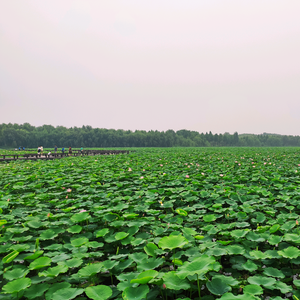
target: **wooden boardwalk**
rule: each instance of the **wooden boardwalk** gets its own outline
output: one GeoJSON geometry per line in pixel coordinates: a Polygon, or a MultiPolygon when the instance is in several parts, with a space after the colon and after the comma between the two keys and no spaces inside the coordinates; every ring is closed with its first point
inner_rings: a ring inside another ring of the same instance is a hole
{"type": "Polygon", "coordinates": [[[79,150],[72,150],[72,154],[68,154],[68,152],[62,153],[50,153],[48,156],[48,153],[39,154],[35,153],[15,154],[10,154],[0,155],[0,162],[8,161],[23,160],[47,160],[60,159],[66,157],[86,156],[103,155],[110,155],[125,154],[129,154],[129,150],[83,150],[83,153],[79,150]]]}

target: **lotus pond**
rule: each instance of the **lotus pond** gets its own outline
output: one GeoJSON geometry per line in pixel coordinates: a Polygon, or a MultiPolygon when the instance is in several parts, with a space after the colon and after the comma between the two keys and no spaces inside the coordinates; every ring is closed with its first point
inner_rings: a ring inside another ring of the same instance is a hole
{"type": "Polygon", "coordinates": [[[89,299],[101,300],[110,299],[141,300],[160,299],[245,300],[266,299],[275,300],[300,298],[300,233],[299,224],[300,202],[300,180],[299,176],[300,152],[297,148],[192,148],[159,149],[140,149],[128,155],[84,157],[70,157],[49,161],[18,161],[0,164],[0,223],[1,227],[0,246],[1,259],[0,268],[1,299],[44,299],[48,300],[89,299]]]}

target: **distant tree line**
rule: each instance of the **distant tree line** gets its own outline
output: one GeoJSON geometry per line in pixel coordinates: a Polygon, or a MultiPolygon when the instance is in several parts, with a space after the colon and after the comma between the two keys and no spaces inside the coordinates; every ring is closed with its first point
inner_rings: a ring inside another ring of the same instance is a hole
{"type": "Polygon", "coordinates": [[[38,127],[32,126],[28,123],[21,124],[0,124],[0,147],[5,148],[16,148],[21,146],[33,148],[40,146],[51,148],[55,145],[59,147],[136,147],[172,147],[179,146],[183,147],[236,146],[253,146],[257,147],[264,146],[300,146],[300,136],[293,136],[270,134],[264,133],[259,135],[249,134],[244,134],[240,135],[236,132],[233,134],[226,133],[222,134],[204,133],[200,133],[195,131],[183,130],[176,131],[171,130],[163,131],[149,131],[135,130],[137,131],[93,128],[89,126],[67,128],[62,126],[55,127],[50,125],[45,125],[38,127]]]}

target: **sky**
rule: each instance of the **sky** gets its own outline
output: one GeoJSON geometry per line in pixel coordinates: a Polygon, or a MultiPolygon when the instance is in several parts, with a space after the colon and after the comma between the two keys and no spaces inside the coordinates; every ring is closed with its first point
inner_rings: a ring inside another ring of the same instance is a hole
{"type": "Polygon", "coordinates": [[[0,2],[0,123],[29,123],[34,126],[49,125],[70,127],[88,125],[97,128],[133,130],[157,130],[161,131],[187,129],[201,132],[226,133],[274,133],[300,136],[300,0],[116,0],[112,1],[94,0],[15,0],[0,2]]]}

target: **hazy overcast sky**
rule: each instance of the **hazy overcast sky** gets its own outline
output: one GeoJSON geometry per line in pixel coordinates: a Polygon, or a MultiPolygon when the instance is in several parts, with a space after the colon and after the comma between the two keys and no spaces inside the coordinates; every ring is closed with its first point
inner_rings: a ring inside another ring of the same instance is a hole
{"type": "Polygon", "coordinates": [[[87,125],[102,128],[150,130],[186,129],[204,132],[274,133],[300,135],[300,0],[112,0],[0,0],[0,123],[29,123],[36,126],[47,124],[69,127],[87,125]]]}

